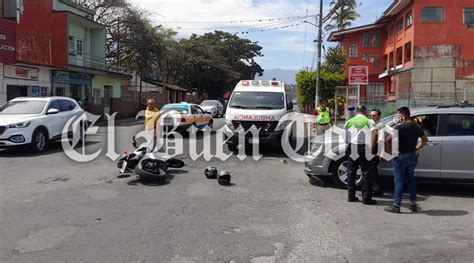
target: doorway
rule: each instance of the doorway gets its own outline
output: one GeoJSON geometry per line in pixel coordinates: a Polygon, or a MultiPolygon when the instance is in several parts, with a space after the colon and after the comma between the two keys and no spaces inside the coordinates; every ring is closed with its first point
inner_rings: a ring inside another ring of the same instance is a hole
{"type": "Polygon", "coordinates": [[[28,86],[21,86],[7,85],[7,101],[19,97],[27,97],[28,95],[28,86]]]}

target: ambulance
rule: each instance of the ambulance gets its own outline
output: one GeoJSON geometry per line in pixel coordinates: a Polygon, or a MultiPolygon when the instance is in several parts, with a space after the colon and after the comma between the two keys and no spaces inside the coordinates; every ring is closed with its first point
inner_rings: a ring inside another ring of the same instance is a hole
{"type": "Polygon", "coordinates": [[[283,82],[278,81],[256,80],[242,80],[236,86],[228,102],[225,118],[226,133],[233,134],[227,142],[229,150],[235,151],[239,143],[239,131],[247,131],[253,126],[259,130],[258,138],[254,138],[249,131],[245,137],[245,143],[254,143],[257,139],[259,144],[263,144],[280,145],[283,132],[286,127],[283,123],[279,123],[280,119],[288,113],[293,111],[293,100],[290,91],[289,86],[283,82]]]}

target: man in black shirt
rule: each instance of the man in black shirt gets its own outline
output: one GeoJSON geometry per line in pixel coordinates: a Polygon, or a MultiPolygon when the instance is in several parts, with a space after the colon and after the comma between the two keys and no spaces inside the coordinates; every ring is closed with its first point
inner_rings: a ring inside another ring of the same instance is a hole
{"type": "MultiPolygon", "coordinates": [[[[398,109],[397,114],[402,118],[402,122],[394,128],[399,131],[398,132],[399,147],[398,148],[399,155],[392,160],[395,187],[394,196],[394,201],[393,205],[386,208],[385,211],[395,213],[400,213],[400,209],[404,188],[404,183],[407,183],[410,196],[409,208],[412,212],[416,212],[418,209],[416,202],[417,196],[416,183],[414,177],[418,157],[417,152],[427,144],[428,140],[424,131],[416,123],[412,121],[410,111],[406,106],[398,109]],[[421,144],[417,140],[421,138],[421,144]]],[[[390,136],[388,139],[390,144],[392,139],[390,136]]]]}

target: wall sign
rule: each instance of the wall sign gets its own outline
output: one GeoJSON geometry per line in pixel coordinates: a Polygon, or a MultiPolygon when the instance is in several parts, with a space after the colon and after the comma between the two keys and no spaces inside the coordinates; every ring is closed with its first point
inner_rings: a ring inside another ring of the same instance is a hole
{"type": "Polygon", "coordinates": [[[369,71],[368,66],[350,66],[349,69],[349,85],[368,85],[369,79],[369,71]]]}
{"type": "Polygon", "coordinates": [[[19,79],[37,81],[38,79],[38,71],[40,71],[36,68],[33,68],[16,66],[8,65],[4,65],[4,77],[9,78],[19,79]]]}
{"type": "Polygon", "coordinates": [[[41,88],[38,86],[32,86],[32,97],[40,97],[41,93],[41,88]]]}
{"type": "Polygon", "coordinates": [[[82,85],[91,86],[92,84],[92,80],[93,76],[89,74],[85,73],[66,72],[64,71],[55,71],[54,75],[53,76],[53,81],[56,83],[73,84],[78,85],[82,85]]]}
{"type": "Polygon", "coordinates": [[[13,64],[16,62],[16,58],[15,35],[15,24],[7,19],[0,18],[0,62],[8,64],[13,64]]]}

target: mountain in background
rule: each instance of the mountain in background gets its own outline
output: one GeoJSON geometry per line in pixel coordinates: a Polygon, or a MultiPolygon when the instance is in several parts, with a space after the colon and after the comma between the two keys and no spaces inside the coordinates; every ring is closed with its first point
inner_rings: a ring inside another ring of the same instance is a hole
{"type": "Polygon", "coordinates": [[[288,84],[296,84],[296,79],[295,81],[296,74],[300,71],[296,70],[292,70],[274,69],[265,69],[262,77],[256,77],[257,80],[271,80],[274,78],[279,81],[282,81],[288,84]]]}

